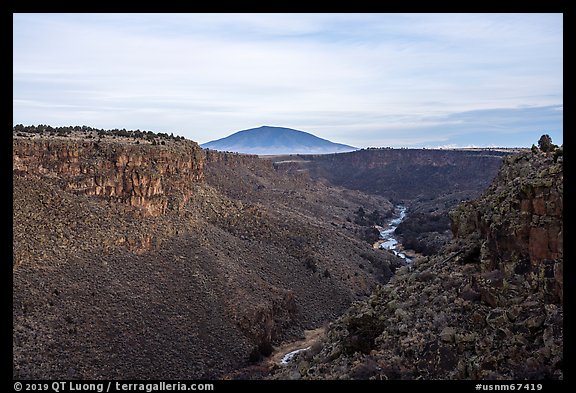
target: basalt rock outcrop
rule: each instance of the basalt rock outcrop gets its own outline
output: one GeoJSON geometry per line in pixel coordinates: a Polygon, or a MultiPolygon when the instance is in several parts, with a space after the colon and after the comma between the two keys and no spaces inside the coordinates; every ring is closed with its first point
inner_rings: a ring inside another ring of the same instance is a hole
{"type": "Polygon", "coordinates": [[[158,216],[169,210],[181,210],[192,195],[192,185],[203,178],[203,169],[202,151],[196,143],[182,140],[172,141],[166,145],[122,143],[110,139],[92,140],[71,137],[35,138],[13,138],[13,164],[14,170],[58,179],[64,189],[75,194],[93,196],[138,207],[147,215],[158,216]]]}
{"type": "Polygon", "coordinates": [[[412,265],[400,269],[389,283],[378,288],[367,301],[355,303],[348,312],[330,327],[321,348],[312,353],[302,353],[294,363],[276,372],[275,378],[338,379],[497,379],[515,380],[564,379],[563,348],[563,160],[550,153],[535,151],[507,157],[491,186],[476,200],[462,204],[450,214],[454,239],[436,256],[419,258],[412,265]]]}
{"type": "Polygon", "coordinates": [[[551,154],[526,153],[505,158],[504,166],[481,200],[464,203],[450,213],[453,233],[457,238],[478,237],[484,240],[476,253],[484,271],[501,271],[506,277],[521,274],[527,277],[532,288],[539,290],[550,297],[551,301],[562,301],[563,269],[563,163],[555,161],[551,154]]]}

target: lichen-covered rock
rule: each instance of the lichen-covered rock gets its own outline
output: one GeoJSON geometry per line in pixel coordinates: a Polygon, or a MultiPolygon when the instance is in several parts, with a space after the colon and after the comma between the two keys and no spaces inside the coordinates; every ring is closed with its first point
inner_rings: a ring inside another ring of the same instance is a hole
{"type": "Polygon", "coordinates": [[[504,158],[503,166],[492,184],[479,200],[465,203],[450,213],[454,235],[461,238],[476,233],[480,235],[482,251],[480,257],[486,262],[482,265],[485,271],[498,269],[508,276],[519,274],[526,276],[531,286],[556,299],[562,300],[563,241],[563,162],[554,162],[552,154],[532,153],[528,152],[504,158]]]}

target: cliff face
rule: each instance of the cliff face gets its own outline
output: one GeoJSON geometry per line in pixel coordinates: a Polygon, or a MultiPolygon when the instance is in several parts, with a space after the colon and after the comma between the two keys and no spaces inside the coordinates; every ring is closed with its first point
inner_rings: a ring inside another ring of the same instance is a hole
{"type": "Polygon", "coordinates": [[[555,301],[562,301],[563,271],[563,162],[554,162],[552,155],[526,153],[506,158],[499,174],[480,200],[464,203],[450,213],[453,233],[458,238],[477,238],[484,239],[476,251],[484,271],[501,271],[507,278],[516,274],[526,275],[533,289],[541,291],[555,301]]]}
{"type": "Polygon", "coordinates": [[[31,139],[14,137],[13,142],[13,170],[58,179],[64,189],[75,194],[93,196],[138,207],[147,215],[156,216],[163,214],[168,210],[180,210],[192,195],[192,185],[203,180],[203,166],[202,151],[196,143],[189,141],[173,142],[167,145],[128,144],[108,140],[96,141],[61,138],[39,138],[31,139]]]}
{"type": "Polygon", "coordinates": [[[277,378],[338,379],[509,379],[563,379],[563,311],[562,307],[563,233],[563,158],[556,161],[551,153],[536,152],[514,155],[507,158],[491,186],[477,200],[462,204],[450,214],[455,238],[436,256],[419,258],[412,265],[398,270],[391,281],[374,292],[368,301],[355,304],[348,312],[331,326],[322,346],[314,352],[305,353],[292,365],[276,374],[277,378]]]}

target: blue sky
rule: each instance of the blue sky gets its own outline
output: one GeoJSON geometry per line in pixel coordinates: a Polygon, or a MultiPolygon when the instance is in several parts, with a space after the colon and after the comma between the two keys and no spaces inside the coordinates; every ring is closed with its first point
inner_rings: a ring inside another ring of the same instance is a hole
{"type": "Polygon", "coordinates": [[[245,129],[266,125],[290,127],[335,141],[360,147],[379,146],[404,147],[529,146],[547,132],[557,144],[563,143],[563,14],[339,14],[13,14],[13,124],[88,125],[92,127],[138,129],[172,133],[203,143],[245,129]]]}

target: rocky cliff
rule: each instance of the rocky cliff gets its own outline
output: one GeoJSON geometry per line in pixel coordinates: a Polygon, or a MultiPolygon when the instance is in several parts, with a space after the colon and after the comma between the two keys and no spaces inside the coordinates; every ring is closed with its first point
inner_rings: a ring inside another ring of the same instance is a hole
{"type": "Polygon", "coordinates": [[[457,238],[477,238],[483,241],[475,243],[481,247],[471,250],[481,263],[483,271],[500,271],[506,278],[519,274],[525,276],[532,289],[543,292],[553,302],[562,302],[563,270],[563,159],[555,160],[551,154],[535,153],[524,153],[505,158],[504,165],[491,185],[479,200],[464,203],[450,213],[452,231],[457,238]]]}
{"type": "Polygon", "coordinates": [[[346,314],[331,326],[323,343],[313,351],[304,352],[292,365],[278,371],[275,378],[338,379],[562,379],[564,371],[563,360],[563,297],[562,293],[563,249],[563,161],[552,154],[535,151],[507,157],[493,183],[477,200],[461,205],[450,214],[455,238],[436,256],[419,258],[412,265],[399,269],[391,281],[374,292],[368,301],[356,303],[346,314]]]}
{"type": "Polygon", "coordinates": [[[93,196],[138,207],[146,214],[156,216],[163,214],[168,209],[181,210],[192,195],[192,185],[203,179],[203,166],[202,151],[195,142],[180,140],[164,145],[137,144],[108,138],[97,140],[90,140],[71,137],[31,138],[23,138],[14,136],[13,141],[13,170],[58,179],[64,189],[75,194],[93,196]]]}

